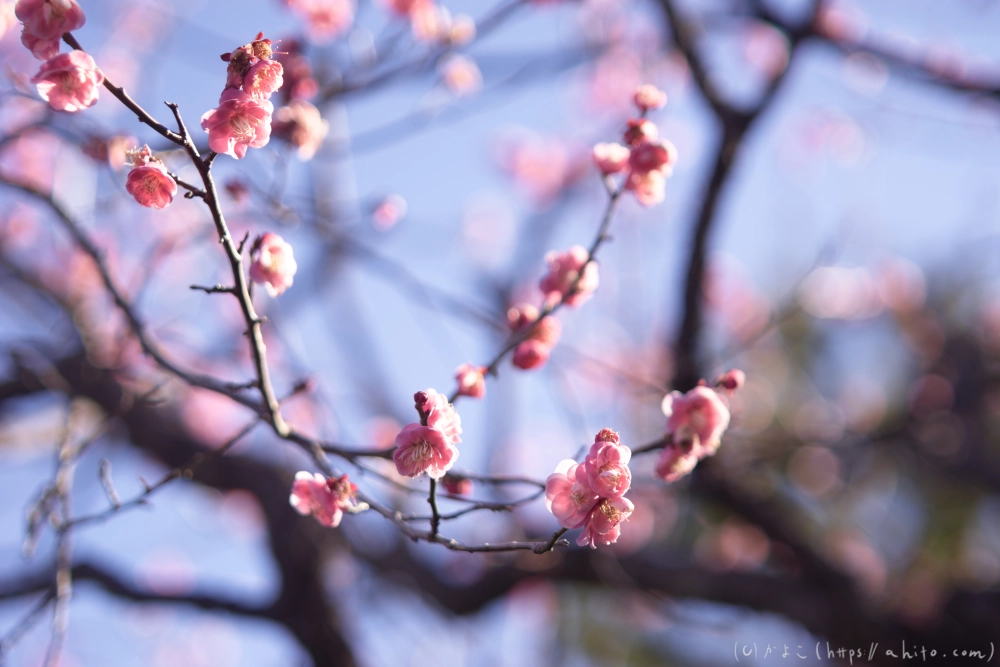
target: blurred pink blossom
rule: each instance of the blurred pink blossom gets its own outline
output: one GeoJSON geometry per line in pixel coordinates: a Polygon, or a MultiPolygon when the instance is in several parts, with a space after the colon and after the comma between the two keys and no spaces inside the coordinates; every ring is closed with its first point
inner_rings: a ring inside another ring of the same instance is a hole
{"type": "Polygon", "coordinates": [[[372,220],[375,227],[381,231],[388,230],[397,224],[406,214],[408,206],[405,199],[401,196],[397,194],[393,194],[386,197],[379,202],[372,213],[372,220]]]}
{"type": "Polygon", "coordinates": [[[448,493],[453,495],[466,496],[470,495],[473,490],[473,481],[465,477],[461,477],[450,474],[446,474],[441,480],[443,489],[448,493]]]}
{"type": "Polygon", "coordinates": [[[623,171],[628,167],[630,154],[630,150],[626,147],[616,143],[599,143],[594,146],[593,153],[594,161],[602,173],[605,175],[616,173],[623,171]]]}
{"type": "Polygon", "coordinates": [[[281,63],[273,60],[260,60],[250,67],[243,79],[243,89],[252,99],[267,99],[283,85],[283,67],[281,63]]]}
{"type": "Polygon", "coordinates": [[[287,105],[279,108],[274,116],[273,133],[277,136],[286,140],[297,148],[297,156],[304,161],[310,160],[322,145],[329,131],[329,124],[321,115],[318,109],[310,103],[304,100],[297,99],[292,101],[287,105]]]}
{"type": "Polygon", "coordinates": [[[348,480],[348,476],[344,475],[339,478],[327,478],[321,474],[302,471],[296,474],[289,500],[293,508],[301,515],[312,515],[322,526],[337,527],[341,522],[344,510],[349,510],[359,507],[356,498],[357,486],[348,480]]]}
{"type": "Polygon", "coordinates": [[[487,368],[466,363],[459,366],[456,370],[456,380],[458,384],[458,395],[476,398],[483,398],[486,391],[486,384],[484,374],[487,368]]]}
{"type": "Polygon", "coordinates": [[[24,23],[24,29],[39,39],[51,40],[60,38],[63,33],[70,32],[83,26],[86,21],[85,14],[75,0],[18,0],[15,6],[15,16],[24,23]]]}
{"type": "Polygon", "coordinates": [[[565,251],[548,253],[545,258],[549,268],[548,273],[540,280],[539,287],[549,301],[556,302],[561,299],[567,306],[576,307],[586,302],[598,287],[599,281],[597,264],[589,258],[587,250],[581,246],[574,246],[565,251]]]}
{"type": "Polygon", "coordinates": [[[308,25],[308,33],[312,40],[321,42],[330,40],[346,32],[354,24],[355,8],[354,0],[291,0],[287,3],[291,8],[304,18],[308,25]]]}
{"type": "Polygon", "coordinates": [[[98,100],[100,87],[104,81],[104,77],[91,56],[79,50],[74,50],[68,53],[57,55],[44,63],[39,71],[30,81],[36,85],[41,97],[46,100],[53,109],[58,111],[75,112],[93,105],[98,100]]]}
{"type": "Polygon", "coordinates": [[[512,356],[512,362],[514,366],[523,370],[531,370],[541,367],[547,362],[551,352],[551,348],[540,341],[532,339],[528,339],[518,344],[512,356]]]}
{"type": "Polygon", "coordinates": [[[482,75],[474,60],[461,54],[446,57],[439,66],[439,71],[446,86],[455,94],[461,96],[476,92],[482,88],[482,75]]]}
{"type": "Polygon", "coordinates": [[[269,232],[257,237],[251,250],[251,262],[249,273],[251,280],[257,283],[264,284],[269,294],[273,297],[277,297],[292,286],[297,267],[293,254],[292,247],[278,235],[269,232]]]}
{"type": "Polygon", "coordinates": [[[667,103],[667,94],[650,84],[644,84],[635,89],[633,96],[633,101],[640,111],[645,112],[662,108],[667,103]]]}

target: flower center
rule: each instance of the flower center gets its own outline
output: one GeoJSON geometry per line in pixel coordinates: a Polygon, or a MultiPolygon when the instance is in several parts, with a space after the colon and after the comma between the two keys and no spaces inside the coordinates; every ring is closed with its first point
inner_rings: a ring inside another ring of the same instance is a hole
{"type": "Polygon", "coordinates": [[[613,523],[618,523],[621,521],[623,513],[612,505],[606,500],[600,504],[600,511],[613,523]]]}
{"type": "Polygon", "coordinates": [[[230,121],[230,126],[235,137],[241,141],[249,141],[253,139],[255,133],[253,124],[249,117],[244,114],[234,114],[230,121]]]}

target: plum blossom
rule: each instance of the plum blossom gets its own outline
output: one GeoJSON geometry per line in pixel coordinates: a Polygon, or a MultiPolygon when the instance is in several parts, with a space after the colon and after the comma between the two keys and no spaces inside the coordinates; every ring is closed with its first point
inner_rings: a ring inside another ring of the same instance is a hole
{"type": "Polygon", "coordinates": [[[626,147],[616,143],[597,143],[593,149],[593,157],[595,162],[602,174],[607,175],[624,171],[629,165],[630,150],[626,147]]]}
{"type": "Polygon", "coordinates": [[[458,384],[458,395],[474,398],[481,398],[485,395],[486,389],[485,377],[484,376],[487,368],[466,363],[459,366],[456,370],[456,380],[458,384]]]}
{"type": "Polygon", "coordinates": [[[550,271],[540,280],[539,287],[549,300],[556,302],[560,299],[568,306],[576,307],[587,301],[598,287],[599,277],[596,263],[589,260],[589,253],[581,246],[574,246],[563,252],[551,252],[545,257],[550,271]]]}
{"type": "Polygon", "coordinates": [[[647,141],[639,144],[630,151],[629,164],[633,173],[645,173],[653,171],[660,171],[666,176],[671,175],[673,166],[677,159],[677,151],[673,144],[668,141],[647,141]]]}
{"type": "Polygon", "coordinates": [[[82,51],[74,50],[68,53],[57,55],[44,63],[38,72],[30,81],[36,85],[41,97],[46,100],[53,109],[59,111],[75,112],[93,105],[98,99],[100,87],[104,81],[104,77],[91,56],[82,51]]]}
{"type": "Polygon", "coordinates": [[[625,190],[633,192],[638,202],[647,207],[662,202],[665,196],[665,175],[659,171],[649,171],[647,172],[631,172],[625,182],[625,190]]]}
{"type": "Polygon", "coordinates": [[[75,30],[83,26],[87,20],[83,11],[75,0],[18,0],[15,6],[15,15],[24,25],[24,29],[37,38],[47,40],[59,39],[63,33],[75,30]]]}
{"type": "Polygon", "coordinates": [[[29,49],[34,57],[40,60],[48,60],[54,57],[59,53],[62,38],[58,37],[47,39],[38,37],[25,28],[22,31],[21,39],[22,45],[29,49]]]}
{"type": "Polygon", "coordinates": [[[397,194],[391,194],[383,199],[377,204],[372,212],[372,220],[376,229],[383,231],[390,229],[398,223],[406,214],[408,208],[406,200],[401,196],[397,194]]]}
{"type": "Polygon", "coordinates": [[[420,416],[421,424],[440,430],[450,444],[456,444],[462,441],[460,437],[462,431],[460,417],[452,404],[448,402],[447,397],[433,389],[429,388],[414,395],[415,408],[420,416]]]}
{"type": "Polygon", "coordinates": [[[453,465],[459,454],[458,450],[443,432],[433,427],[413,423],[404,427],[396,437],[395,441],[396,449],[393,454],[393,460],[400,476],[415,477],[426,473],[431,479],[440,479],[453,465]]]}
{"type": "Polygon", "coordinates": [[[590,487],[599,495],[605,498],[620,498],[629,490],[631,481],[631,473],[628,466],[631,456],[631,449],[620,444],[618,434],[608,429],[604,429],[597,435],[584,463],[590,487]]]}
{"type": "Polygon", "coordinates": [[[355,10],[355,3],[351,0],[290,0],[287,4],[308,23],[308,30],[310,38],[315,41],[327,41],[347,31],[354,22],[355,10]]]}
{"type": "Polygon", "coordinates": [[[270,137],[273,106],[269,100],[256,100],[243,91],[233,88],[227,88],[222,94],[219,107],[205,113],[201,120],[201,126],[209,134],[209,148],[217,153],[229,155],[237,159],[243,159],[249,147],[260,148],[267,144],[270,137]]]}
{"type": "Polygon", "coordinates": [[[148,146],[144,145],[142,149],[130,151],[129,155],[133,167],[127,176],[126,189],[136,200],[140,205],[157,209],[161,209],[170,204],[177,191],[177,183],[169,174],[163,162],[152,155],[148,146]]]}
{"type": "Polygon", "coordinates": [[[654,141],[658,139],[659,133],[657,126],[648,120],[642,119],[630,119],[627,124],[623,137],[627,146],[633,147],[647,141],[654,141]]]}
{"type": "Polygon", "coordinates": [[[273,297],[277,297],[292,286],[297,267],[293,254],[292,247],[279,236],[269,232],[257,237],[251,249],[251,262],[249,274],[252,281],[264,284],[269,294],[273,297]]]}
{"type": "Polygon", "coordinates": [[[621,497],[617,498],[603,498],[588,516],[583,531],[577,540],[577,546],[590,546],[595,549],[598,543],[609,545],[616,542],[620,534],[620,525],[623,521],[627,521],[634,509],[634,505],[626,498],[621,497]]]}
{"type": "Polygon", "coordinates": [[[277,136],[287,141],[297,148],[297,155],[300,160],[307,161],[311,159],[323,143],[329,131],[329,122],[323,119],[318,109],[307,101],[297,99],[278,109],[274,116],[273,132],[277,136]]]}
{"type": "Polygon", "coordinates": [[[278,90],[283,85],[283,67],[281,63],[273,60],[260,60],[249,68],[242,81],[243,89],[252,99],[268,99],[272,93],[278,90]]]}
{"type": "Polygon", "coordinates": [[[337,527],[341,522],[344,511],[354,513],[368,508],[366,504],[358,502],[356,498],[357,486],[350,482],[346,474],[338,478],[326,478],[321,474],[302,471],[296,474],[289,500],[293,508],[303,516],[311,514],[320,524],[331,527],[337,527]]]}
{"type": "Polygon", "coordinates": [[[554,473],[547,477],[545,487],[546,507],[553,514],[560,526],[569,529],[578,528],[584,525],[587,521],[592,509],[596,506],[600,499],[599,495],[590,487],[585,466],[567,458],[558,464],[554,473]]]}
{"type": "MultiPolygon", "coordinates": [[[[662,408],[667,418],[666,427],[668,442],[655,466],[656,474],[669,483],[677,480],[691,472],[700,460],[715,454],[721,442],[721,437],[729,425],[730,415],[726,398],[703,384],[683,394],[677,391],[672,392],[663,399],[662,408]]],[[[734,369],[719,378],[717,385],[726,395],[730,394],[741,386],[746,376],[741,371],[734,369]]]]}
{"type": "Polygon", "coordinates": [[[554,316],[546,316],[536,323],[540,314],[536,306],[521,303],[508,310],[508,322],[511,329],[514,333],[533,327],[525,340],[518,344],[514,351],[512,362],[514,366],[523,370],[529,370],[541,367],[547,362],[552,349],[558,342],[561,332],[561,323],[554,316]]]}
{"type": "Polygon", "coordinates": [[[482,86],[482,75],[474,60],[468,57],[459,54],[450,56],[444,59],[439,66],[439,72],[446,86],[454,93],[459,96],[467,95],[478,91],[482,86]]]}
{"type": "Polygon", "coordinates": [[[665,93],[654,86],[650,84],[645,84],[638,87],[633,96],[633,100],[640,111],[645,112],[662,108],[667,103],[667,97],[665,93]]]}

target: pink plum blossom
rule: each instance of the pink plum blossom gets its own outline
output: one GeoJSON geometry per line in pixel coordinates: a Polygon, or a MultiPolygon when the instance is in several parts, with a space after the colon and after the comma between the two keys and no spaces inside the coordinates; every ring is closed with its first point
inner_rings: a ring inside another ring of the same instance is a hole
{"type": "Polygon", "coordinates": [[[297,148],[297,155],[300,160],[307,161],[313,158],[315,154],[322,145],[329,131],[329,123],[322,118],[319,110],[309,102],[297,99],[278,109],[274,116],[274,121],[273,131],[275,135],[287,141],[297,148]]]}
{"type": "Polygon", "coordinates": [[[18,0],[15,6],[15,15],[24,25],[25,30],[40,39],[59,39],[63,33],[70,32],[83,26],[87,22],[83,11],[75,0],[18,0]]]}
{"type": "Polygon", "coordinates": [[[283,67],[281,63],[273,60],[260,60],[250,67],[243,79],[243,89],[252,99],[268,99],[272,93],[278,90],[283,85],[283,67]]]}
{"type": "Polygon", "coordinates": [[[40,60],[48,60],[54,57],[59,53],[62,38],[58,37],[47,39],[38,37],[25,28],[22,32],[21,39],[22,45],[29,49],[34,57],[40,60]]]}
{"type": "Polygon", "coordinates": [[[630,150],[626,147],[616,143],[597,143],[593,149],[593,157],[595,162],[602,174],[607,175],[624,171],[629,165],[630,150]]]}
{"type": "Polygon", "coordinates": [[[482,86],[482,75],[474,60],[466,56],[458,54],[450,56],[444,59],[439,67],[439,72],[446,86],[455,94],[461,96],[477,92],[482,86]]]}
{"type": "Polygon", "coordinates": [[[625,190],[633,192],[638,202],[646,207],[662,202],[665,196],[665,174],[658,170],[644,172],[631,172],[625,182],[625,190]]]}
{"type": "Polygon", "coordinates": [[[458,450],[442,431],[432,427],[413,423],[404,427],[396,437],[395,441],[396,449],[393,454],[393,460],[400,476],[415,477],[425,473],[432,479],[440,479],[452,466],[459,456],[458,450]]]}
{"type": "Polygon", "coordinates": [[[484,373],[488,370],[484,367],[471,365],[467,363],[460,366],[456,369],[456,380],[458,384],[458,395],[476,398],[481,398],[485,395],[486,387],[484,373]]]}
{"type": "Polygon", "coordinates": [[[249,271],[250,278],[255,282],[264,284],[269,294],[273,297],[277,297],[292,286],[297,267],[293,254],[292,247],[278,235],[268,232],[256,238],[251,250],[251,263],[249,271]]]}
{"type": "Polygon", "coordinates": [[[531,370],[541,367],[547,362],[551,352],[551,348],[540,341],[533,339],[529,339],[519,343],[516,347],[512,356],[512,362],[514,366],[523,370],[531,370]]]}
{"type": "Polygon", "coordinates": [[[576,542],[578,546],[590,546],[595,549],[598,543],[609,545],[616,542],[620,534],[620,524],[628,519],[634,509],[634,505],[625,497],[611,499],[605,498],[593,509],[587,518],[583,531],[576,542]]]}
{"type": "Polygon", "coordinates": [[[634,173],[644,173],[652,171],[659,171],[668,177],[672,172],[672,167],[677,161],[677,151],[673,144],[667,141],[647,141],[639,144],[632,149],[629,158],[629,165],[634,173]]]}
{"type": "Polygon", "coordinates": [[[381,4],[388,9],[403,17],[408,16],[415,8],[427,6],[432,4],[432,0],[382,0],[381,4]]]}
{"type": "Polygon", "coordinates": [[[142,149],[129,152],[133,167],[127,176],[126,189],[136,200],[140,205],[157,209],[161,209],[170,204],[177,191],[177,183],[169,174],[163,162],[157,158],[153,157],[148,147],[144,145],[142,149]]]}
{"type": "Polygon", "coordinates": [[[645,84],[638,87],[633,96],[633,100],[636,105],[641,111],[645,112],[662,108],[667,103],[667,97],[665,93],[654,86],[650,84],[645,84]]]}
{"type": "Polygon", "coordinates": [[[36,86],[41,97],[46,100],[53,109],[59,111],[75,112],[93,105],[98,99],[100,87],[104,81],[104,77],[91,56],[78,49],[71,52],[57,55],[44,63],[39,71],[31,80],[36,86]]]}
{"type": "Polygon", "coordinates": [[[576,307],[587,301],[598,286],[599,279],[596,262],[588,261],[589,253],[581,246],[574,246],[563,252],[551,252],[545,257],[550,270],[541,280],[539,286],[548,299],[556,302],[560,299],[568,306],[576,307]]]}
{"type": "Polygon", "coordinates": [[[449,443],[453,445],[461,442],[460,436],[462,432],[461,421],[460,417],[452,404],[448,402],[447,397],[433,389],[429,388],[414,395],[415,408],[420,416],[421,424],[440,431],[449,443]]]}
{"type": "Polygon", "coordinates": [[[589,515],[600,499],[599,495],[590,487],[584,465],[575,463],[572,459],[566,459],[559,463],[554,473],[546,479],[545,492],[547,509],[553,514],[560,526],[569,529],[581,527],[588,519],[589,515]]]}
{"type": "Polygon", "coordinates": [[[344,33],[354,23],[355,7],[353,0],[291,0],[287,4],[305,19],[308,24],[308,30],[310,38],[315,41],[327,41],[344,33]]]}
{"type": "Polygon", "coordinates": [[[584,463],[590,487],[600,496],[606,498],[620,498],[629,490],[631,481],[631,473],[628,466],[631,456],[631,449],[620,444],[618,434],[608,429],[604,429],[597,435],[584,463]]]}
{"type": "Polygon", "coordinates": [[[260,148],[267,144],[270,137],[273,106],[269,100],[255,100],[243,91],[228,87],[222,94],[219,107],[205,113],[201,120],[201,126],[209,134],[209,148],[217,153],[229,155],[237,159],[244,158],[249,147],[260,148]]]}
{"type": "Polygon", "coordinates": [[[655,473],[668,483],[672,483],[692,472],[699,460],[698,453],[691,448],[671,443],[664,448],[655,465],[655,473]]]}
{"type": "Polygon", "coordinates": [[[644,142],[657,140],[659,135],[658,128],[651,121],[643,119],[630,119],[627,123],[627,127],[623,137],[627,146],[632,147],[636,146],[644,142]]]}
{"type": "Polygon", "coordinates": [[[348,476],[344,475],[339,478],[327,478],[320,474],[301,471],[296,474],[289,499],[292,506],[298,513],[305,516],[311,514],[322,525],[336,527],[340,524],[344,510],[351,511],[361,508],[356,499],[357,486],[348,480],[348,476]]]}
{"type": "Polygon", "coordinates": [[[705,386],[701,385],[683,394],[677,391],[672,392],[665,397],[662,403],[662,409],[667,418],[666,429],[675,445],[689,445],[699,459],[712,455],[717,451],[723,434],[729,424],[730,416],[729,410],[717,392],[705,386]]]}
{"type": "Polygon", "coordinates": [[[401,196],[397,194],[391,194],[380,201],[375,207],[372,213],[372,220],[375,227],[381,231],[388,230],[397,224],[406,214],[408,208],[406,200],[401,196]]]}

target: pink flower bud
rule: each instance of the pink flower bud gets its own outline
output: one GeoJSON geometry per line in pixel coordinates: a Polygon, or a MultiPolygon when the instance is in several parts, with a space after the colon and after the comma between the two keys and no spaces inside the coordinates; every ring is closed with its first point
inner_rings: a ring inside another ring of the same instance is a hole
{"type": "Polygon", "coordinates": [[[588,519],[591,511],[600,499],[597,493],[590,487],[584,465],[575,463],[572,459],[566,459],[559,463],[554,473],[546,479],[545,492],[547,509],[553,514],[560,526],[570,529],[581,527],[588,519]]]}
{"type": "Polygon", "coordinates": [[[76,49],[71,52],[57,55],[44,63],[39,71],[31,80],[37,87],[40,96],[48,102],[51,108],[58,111],[75,112],[93,105],[98,99],[100,87],[105,78],[90,55],[76,49]]]}
{"type": "Polygon", "coordinates": [[[547,361],[550,355],[550,349],[547,345],[537,340],[529,339],[522,342],[515,348],[512,359],[512,362],[515,367],[525,370],[531,370],[543,366],[547,361]]]}
{"type": "Polygon", "coordinates": [[[399,475],[415,477],[425,473],[433,479],[440,479],[453,465],[459,454],[457,449],[439,429],[418,424],[409,424],[400,431],[395,440],[396,449],[392,457],[399,475]]]}
{"type": "Polygon", "coordinates": [[[605,175],[621,172],[627,168],[629,163],[630,150],[626,147],[616,143],[599,143],[594,146],[593,153],[593,158],[600,171],[605,175]]]}
{"type": "Polygon", "coordinates": [[[731,369],[724,374],[719,376],[715,381],[715,385],[719,388],[731,393],[741,388],[745,382],[745,373],[738,369],[731,369]]]}
{"type": "Polygon", "coordinates": [[[643,142],[654,141],[658,138],[658,128],[651,121],[643,119],[630,119],[627,123],[627,127],[623,136],[626,146],[633,147],[643,142]]]}
{"type": "Polygon", "coordinates": [[[201,120],[201,126],[209,134],[209,148],[217,153],[229,155],[237,159],[244,158],[248,147],[259,148],[267,144],[270,137],[273,106],[269,100],[255,100],[241,90],[227,88],[222,94],[219,107],[205,113],[201,120]]]}
{"type": "Polygon", "coordinates": [[[133,167],[127,176],[126,189],[136,200],[140,205],[157,209],[161,209],[170,204],[177,191],[177,184],[169,174],[162,161],[152,156],[148,146],[144,145],[142,149],[129,152],[133,167]]]}
{"type": "Polygon", "coordinates": [[[654,86],[650,84],[645,84],[638,87],[635,92],[633,98],[635,105],[643,112],[662,108],[667,103],[667,97],[665,93],[654,86]]]}
{"type": "Polygon", "coordinates": [[[530,304],[524,303],[519,303],[510,308],[507,313],[508,323],[511,331],[517,331],[534,322],[538,319],[539,313],[538,308],[530,304]]]}
{"type": "Polygon", "coordinates": [[[25,27],[22,32],[21,39],[22,45],[29,49],[34,57],[40,60],[48,60],[54,57],[59,53],[61,42],[61,38],[57,37],[49,39],[40,38],[32,33],[25,27]]]}
{"type": "Polygon", "coordinates": [[[466,496],[470,495],[473,490],[473,481],[467,478],[455,476],[451,474],[447,474],[441,479],[441,484],[446,492],[453,495],[466,496]]]}
{"type": "Polygon", "coordinates": [[[24,29],[39,39],[52,40],[59,40],[63,33],[70,32],[83,26],[87,20],[83,11],[75,0],[18,0],[15,6],[15,15],[24,25],[24,29]]]}
{"type": "Polygon", "coordinates": [[[456,378],[458,385],[458,395],[467,396],[474,398],[481,398],[485,395],[486,389],[485,376],[486,368],[469,364],[463,364],[456,369],[456,378]]]}
{"type": "Polygon", "coordinates": [[[552,301],[562,300],[568,306],[576,307],[587,301],[596,289],[599,281],[596,262],[588,261],[588,251],[581,246],[574,246],[564,252],[551,252],[545,257],[550,270],[541,280],[539,285],[546,298],[552,301]]]}
{"type": "Polygon", "coordinates": [[[251,250],[251,265],[249,271],[250,279],[259,284],[264,284],[268,292],[272,297],[276,297],[292,286],[297,264],[293,256],[292,247],[277,235],[269,232],[257,237],[251,250]]]}
{"type": "Polygon", "coordinates": [[[595,442],[609,442],[617,445],[620,441],[619,434],[608,428],[604,428],[595,436],[595,442]]]}

